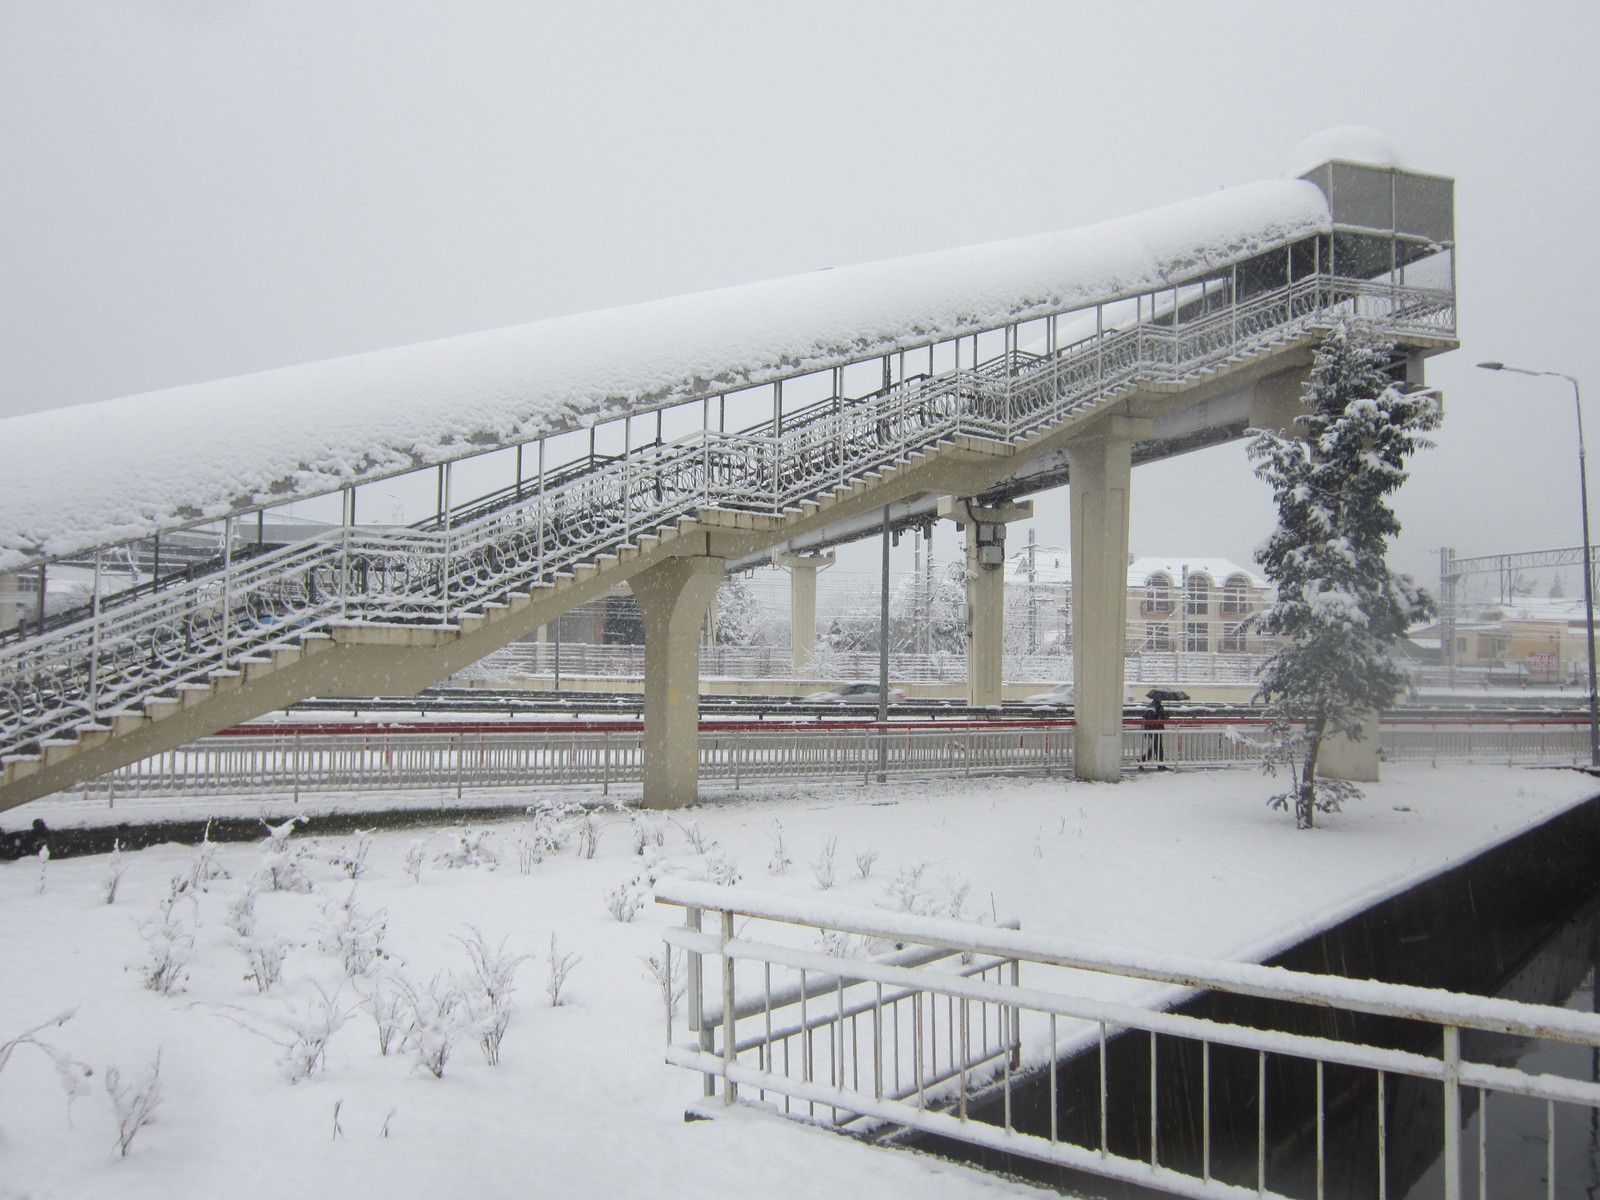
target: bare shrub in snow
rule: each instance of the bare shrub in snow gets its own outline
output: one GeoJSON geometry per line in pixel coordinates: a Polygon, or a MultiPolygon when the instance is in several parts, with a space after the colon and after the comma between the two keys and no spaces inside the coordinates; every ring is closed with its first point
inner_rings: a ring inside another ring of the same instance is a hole
{"type": "Polygon", "coordinates": [[[253,934],[238,939],[237,944],[245,956],[250,969],[244,978],[255,982],[258,992],[266,992],[281,980],[283,963],[292,944],[289,939],[281,935],[259,936],[253,934]]]}
{"type": "Polygon", "coordinates": [[[408,844],[404,855],[403,866],[404,872],[412,878],[414,883],[420,884],[423,869],[427,860],[427,848],[432,837],[416,838],[408,844]]]}
{"type": "Polygon", "coordinates": [[[680,828],[693,851],[698,854],[705,854],[709,844],[707,837],[696,822],[692,821],[686,824],[677,821],[680,828]]]}
{"type": "Polygon", "coordinates": [[[208,891],[210,883],[216,880],[229,878],[228,872],[215,861],[216,845],[209,840],[209,822],[208,822],[202,841],[193,848],[187,879],[188,890],[195,892],[208,891]]]}
{"type": "Polygon", "coordinates": [[[662,956],[649,956],[642,959],[662,993],[664,1002],[669,1013],[675,1014],[686,993],[686,983],[682,966],[682,952],[674,952],[671,947],[664,947],[662,956]]]}
{"type": "Polygon", "coordinates": [[[387,929],[386,910],[368,908],[357,903],[355,889],[341,902],[330,902],[322,906],[323,919],[319,944],[322,950],[341,959],[347,978],[367,974],[377,960],[384,958],[383,942],[387,929]]]}
{"type": "Polygon", "coordinates": [[[619,922],[631,922],[643,906],[648,894],[642,875],[608,889],[603,894],[607,910],[619,922]]]}
{"type": "Polygon", "coordinates": [[[101,892],[104,903],[110,905],[115,903],[120,884],[127,870],[127,865],[123,859],[119,840],[114,842],[113,850],[107,858],[105,875],[102,880],[101,892]]]}
{"type": "Polygon", "coordinates": [[[341,870],[353,881],[358,880],[367,871],[367,861],[373,841],[371,830],[356,830],[353,840],[347,840],[335,849],[329,859],[330,863],[341,870]]]}
{"type": "Polygon", "coordinates": [[[496,869],[500,862],[500,855],[494,844],[493,833],[481,830],[454,830],[449,836],[450,845],[434,857],[435,862],[451,869],[479,868],[496,869]]]}
{"type": "Polygon", "coordinates": [[[868,878],[879,855],[877,851],[869,848],[855,853],[855,862],[860,878],[864,880],[868,878]]]}
{"type": "Polygon", "coordinates": [[[646,812],[636,810],[629,813],[635,840],[635,855],[644,855],[647,849],[652,847],[659,848],[665,846],[665,831],[654,817],[646,812]]]}
{"type": "Polygon", "coordinates": [[[263,847],[261,864],[254,878],[263,890],[308,893],[313,890],[312,882],[301,866],[302,847],[289,841],[294,827],[302,818],[295,817],[277,826],[268,825],[269,835],[263,847]]]}
{"type": "Polygon", "coordinates": [[[737,860],[727,851],[719,845],[713,844],[706,856],[707,879],[719,886],[731,886],[739,882],[742,877],[737,866],[737,860]]]}
{"type": "Polygon", "coordinates": [[[62,1026],[75,1015],[76,1009],[66,1011],[19,1034],[0,1044],[0,1072],[2,1072],[14,1052],[24,1046],[33,1048],[50,1060],[69,1103],[87,1091],[86,1081],[93,1073],[93,1069],[38,1037],[41,1031],[62,1026]]]}
{"type": "Polygon", "coordinates": [[[820,937],[821,945],[824,953],[830,956],[843,958],[851,956],[854,951],[854,945],[852,935],[844,932],[832,930],[822,930],[820,937]]]}
{"type": "Polygon", "coordinates": [[[782,875],[792,864],[792,860],[789,856],[783,828],[780,822],[774,819],[773,849],[768,866],[769,873],[775,875],[782,875]]]}
{"type": "Polygon", "coordinates": [[[479,930],[469,926],[471,937],[456,936],[468,954],[471,974],[459,991],[489,1066],[499,1065],[500,1046],[512,1012],[510,997],[514,989],[514,976],[517,968],[532,956],[507,952],[505,938],[492,948],[479,930]]]}
{"type": "Polygon", "coordinates": [[[363,996],[363,1005],[372,1015],[376,1026],[381,1056],[387,1056],[406,1028],[406,1019],[409,1005],[402,985],[394,984],[383,975],[379,974],[372,977],[370,993],[363,996]]]}
{"type": "Polygon", "coordinates": [[[925,913],[927,909],[927,900],[921,889],[921,879],[927,868],[928,863],[918,863],[900,868],[895,878],[885,886],[885,894],[900,911],[911,913],[925,913]]]}
{"type": "Polygon", "coordinates": [[[114,1066],[107,1069],[104,1076],[104,1084],[115,1114],[118,1129],[116,1145],[120,1156],[126,1156],[136,1136],[141,1129],[154,1122],[154,1112],[161,1102],[160,1077],[160,1057],[158,1053],[149,1070],[138,1080],[124,1080],[118,1068],[114,1066]]]}
{"type": "Polygon", "coordinates": [[[578,833],[580,855],[585,859],[593,859],[597,851],[599,834],[601,829],[601,819],[598,811],[591,809],[583,813],[578,833]]]}
{"type": "Polygon", "coordinates": [[[829,838],[825,842],[822,850],[818,857],[811,862],[811,868],[818,887],[824,890],[830,889],[834,886],[836,879],[835,857],[837,848],[837,838],[829,838]]]}
{"type": "Polygon", "coordinates": [[[565,1001],[565,986],[568,975],[583,960],[574,953],[562,953],[558,950],[556,934],[552,934],[551,941],[549,972],[546,985],[551,1007],[561,1006],[565,1001]]]}
{"type": "Polygon", "coordinates": [[[334,1033],[344,1025],[352,1011],[341,1006],[341,990],[336,990],[331,996],[320,984],[312,982],[315,995],[300,1003],[286,999],[283,1013],[266,1017],[272,1029],[263,1029],[250,1021],[226,1012],[220,1014],[278,1046],[281,1052],[280,1064],[289,1082],[300,1082],[326,1066],[327,1045],[334,1033]]]}
{"type": "Polygon", "coordinates": [[[229,903],[226,920],[229,927],[241,940],[248,939],[254,935],[256,924],[255,904],[258,893],[257,886],[253,883],[246,887],[245,891],[229,903]]]}
{"type": "Polygon", "coordinates": [[[462,1030],[465,1017],[459,992],[454,983],[441,973],[435,976],[426,988],[418,987],[402,976],[393,977],[405,1008],[404,1046],[416,1055],[419,1064],[436,1078],[442,1078],[451,1051],[462,1030]]]}
{"type": "Polygon", "coordinates": [[[149,949],[147,960],[140,969],[144,988],[169,997],[180,990],[188,975],[187,966],[192,953],[194,919],[193,904],[184,902],[189,898],[186,880],[174,876],[169,895],[160,902],[160,920],[143,924],[142,935],[149,949]]]}

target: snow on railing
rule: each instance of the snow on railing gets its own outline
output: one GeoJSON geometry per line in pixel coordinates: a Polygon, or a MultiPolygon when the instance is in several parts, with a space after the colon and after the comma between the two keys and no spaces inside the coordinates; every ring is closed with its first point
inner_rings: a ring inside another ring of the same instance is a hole
{"type": "Polygon", "coordinates": [[[1445,334],[1453,327],[1454,299],[1450,291],[1313,275],[1183,324],[1168,317],[1105,332],[1043,357],[1011,351],[979,366],[895,383],[859,399],[832,398],[773,436],[767,423],[738,434],[707,429],[593,463],[593,471],[558,473],[519,487],[498,506],[475,500],[424,526],[394,531],[348,526],[234,561],[232,536],[225,533],[221,569],[151,594],[91,605],[74,622],[0,645],[0,756],[26,754],[176,687],[238,672],[253,658],[345,622],[446,626],[515,589],[538,588],[704,510],[752,512],[778,518],[908,456],[964,436],[1012,442],[1103,402],[1139,380],[1182,381],[1233,356],[1281,342],[1347,316],[1366,319],[1393,333],[1445,334]]]}
{"type": "Polygon", "coordinates": [[[1464,1112],[1477,1111],[1479,1194],[1558,1196],[1582,1181],[1557,1182],[1557,1111],[1591,1121],[1600,1110],[1600,1082],[1502,1067],[1491,1034],[1600,1049],[1600,1014],[1190,956],[1135,951],[935,916],[936,899],[910,889],[904,913],[808,900],[668,877],[655,884],[656,901],[685,908],[684,923],[668,929],[663,991],[669,1062],[701,1074],[703,1097],[688,1112],[707,1117],[743,1104],[866,1136],[913,1131],[1190,1197],[1279,1196],[1294,1165],[1279,1160],[1287,1142],[1306,1146],[1305,1186],[1320,1196],[1336,1171],[1367,1195],[1389,1195],[1389,1125],[1438,1120],[1444,1196],[1461,1200],[1466,1154],[1464,1112]],[[1331,1011],[1326,1019],[1269,1029],[1163,1010],[1197,990],[1331,1011]],[[1545,1152],[1532,1165],[1491,1155],[1482,1137],[1492,1096],[1495,1110],[1526,1097],[1542,1107],[1543,1125],[1527,1131],[1545,1152]],[[1330,1116],[1353,1115],[1373,1131],[1360,1147],[1329,1138],[1330,1116]],[[1310,1036],[1296,1027],[1341,1030],[1335,1037],[1310,1036]],[[678,986],[688,1011],[678,1017],[678,986]]]}

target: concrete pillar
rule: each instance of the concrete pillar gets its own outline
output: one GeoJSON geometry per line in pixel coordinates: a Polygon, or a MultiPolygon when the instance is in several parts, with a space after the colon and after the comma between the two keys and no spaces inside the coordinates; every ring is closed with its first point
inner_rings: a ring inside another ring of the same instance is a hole
{"type": "Polygon", "coordinates": [[[650,809],[674,809],[693,803],[698,797],[698,723],[700,634],[706,616],[724,576],[724,562],[720,558],[686,557],[667,559],[640,572],[629,582],[642,614],[645,631],[645,655],[643,761],[643,803],[650,809]]]}
{"type": "Polygon", "coordinates": [[[1149,423],[1113,415],[1095,424],[1090,432],[1068,444],[1070,501],[1074,670],[1076,715],[1074,771],[1078,779],[1113,782],[1121,777],[1131,455],[1134,440],[1148,433],[1149,423]]]}
{"type": "Polygon", "coordinates": [[[20,618],[20,577],[14,573],[0,573],[0,632],[8,631],[16,626],[20,618]]]}
{"type": "Polygon", "coordinates": [[[939,516],[953,520],[964,530],[967,610],[966,629],[967,703],[971,706],[999,706],[1003,699],[1005,602],[1004,598],[1005,524],[1032,517],[1032,502],[1008,503],[988,508],[960,498],[946,497],[939,501],[939,516]]]}
{"type": "Polygon", "coordinates": [[[1325,737],[1319,750],[1317,775],[1325,778],[1358,782],[1378,782],[1380,778],[1380,760],[1378,754],[1380,735],[1378,718],[1374,715],[1362,721],[1362,738],[1358,741],[1341,734],[1325,737]]]}
{"type": "Polygon", "coordinates": [[[772,562],[790,572],[791,586],[791,660],[793,677],[800,678],[806,674],[814,657],[816,637],[816,614],[817,572],[833,565],[837,558],[831,553],[801,554],[773,551],[772,562]]]}

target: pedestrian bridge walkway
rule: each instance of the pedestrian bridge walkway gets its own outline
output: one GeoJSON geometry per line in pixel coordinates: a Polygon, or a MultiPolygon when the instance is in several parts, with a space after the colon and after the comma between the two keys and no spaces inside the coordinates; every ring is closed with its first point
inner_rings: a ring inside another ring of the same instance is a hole
{"type": "Polygon", "coordinates": [[[1422,358],[1456,344],[1450,180],[1336,160],[1297,180],[1260,184],[1072,234],[929,255],[532,326],[527,338],[450,345],[458,370],[428,416],[385,419],[370,397],[436,367],[411,349],[250,380],[0,422],[15,461],[47,457],[65,422],[89,449],[56,470],[50,505],[29,494],[27,470],[0,495],[0,566],[15,591],[51,600],[0,614],[0,808],[48,794],[312,695],[409,694],[625,582],[639,599],[646,623],[645,802],[668,807],[694,799],[696,636],[726,564],[782,548],[797,549],[927,511],[940,496],[963,504],[975,580],[1025,490],[1071,482],[1079,669],[1079,774],[1121,771],[1121,655],[1129,466],[1243,434],[1247,427],[1288,428],[1313,348],[1334,323],[1359,320],[1396,342],[1396,380],[1420,386],[1422,358]],[[100,468],[118,454],[118,423],[180,418],[226,425],[225,404],[249,396],[252,415],[276,387],[284,396],[277,423],[302,424],[307,445],[262,441],[258,470],[248,440],[180,442],[170,470],[132,471],[109,490],[100,468]],[[682,356],[681,377],[626,375],[669,335],[727,348],[728,369],[705,374],[715,355],[682,356]],[[374,497],[422,478],[437,496],[430,516],[405,526],[369,524],[374,497]],[[299,539],[277,515],[292,501],[339,494],[344,522],[299,539]],[[77,605],[60,606],[47,581],[64,570],[94,579],[77,605]],[[784,330],[786,317],[857,322],[799,339],[784,330]],[[499,371],[468,404],[475,344],[499,371]],[[329,405],[342,417],[337,437],[318,423],[329,405]],[[612,336],[621,367],[592,351],[612,336]],[[541,390],[541,372],[561,377],[565,391],[541,390]],[[1090,580],[1107,578],[1107,600],[1096,602],[1090,580]],[[1101,640],[1117,652],[1088,663],[1101,640]]]}

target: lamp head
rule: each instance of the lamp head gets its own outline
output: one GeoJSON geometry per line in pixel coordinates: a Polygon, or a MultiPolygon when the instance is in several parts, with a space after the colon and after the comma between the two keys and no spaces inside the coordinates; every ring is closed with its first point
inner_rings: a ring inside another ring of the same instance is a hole
{"type": "Polygon", "coordinates": [[[1478,368],[1496,371],[1505,370],[1505,363],[1492,361],[1490,362],[1482,362],[1477,364],[1478,368]]]}

